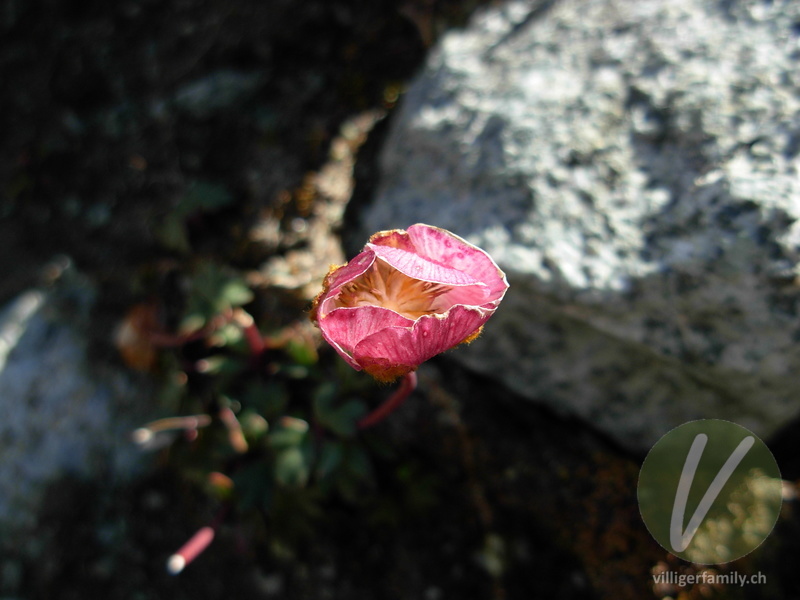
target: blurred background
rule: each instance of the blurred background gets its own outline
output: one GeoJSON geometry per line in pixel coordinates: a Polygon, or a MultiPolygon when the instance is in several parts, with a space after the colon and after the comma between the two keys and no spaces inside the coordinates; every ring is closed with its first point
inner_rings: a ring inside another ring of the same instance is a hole
{"type": "Polygon", "coordinates": [[[789,598],[800,596],[794,565],[800,552],[794,482],[800,477],[796,443],[800,221],[800,5],[790,1],[650,1],[308,0],[116,0],[1,0],[0,13],[0,599],[262,598],[266,599],[789,598]],[[343,264],[376,230],[407,227],[417,221],[447,228],[486,249],[508,274],[512,289],[480,339],[421,366],[419,387],[401,409],[370,431],[357,432],[354,422],[393,391],[350,369],[320,338],[307,313],[331,264],[343,264]],[[728,419],[751,429],[768,443],[782,472],[785,502],[774,532],[756,551],[733,563],[705,567],[674,558],[652,539],[640,518],[636,495],[638,471],[650,447],[671,428],[698,417],[728,419]],[[767,583],[747,585],[655,583],[654,573],[763,573],[767,583]],[[168,559],[204,526],[214,529],[214,541],[178,574],[168,573],[168,559]]]}

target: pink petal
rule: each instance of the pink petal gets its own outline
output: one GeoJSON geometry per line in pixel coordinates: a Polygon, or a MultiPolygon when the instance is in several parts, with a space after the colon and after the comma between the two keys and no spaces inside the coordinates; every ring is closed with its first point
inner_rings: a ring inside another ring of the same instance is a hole
{"type": "Polygon", "coordinates": [[[377,246],[385,246],[397,248],[411,252],[414,252],[414,248],[413,243],[405,230],[397,229],[394,230],[382,231],[372,235],[367,242],[377,246]]]}
{"type": "Polygon", "coordinates": [[[489,290],[487,286],[481,284],[472,286],[459,286],[453,287],[438,298],[435,305],[437,308],[442,307],[446,310],[456,305],[481,306],[491,301],[489,290]]]}
{"type": "Polygon", "coordinates": [[[353,359],[354,348],[364,339],[387,327],[405,326],[410,327],[415,322],[385,308],[376,306],[361,306],[353,307],[337,308],[319,320],[319,327],[324,338],[349,364],[358,370],[362,369],[357,360],[353,359]]]}
{"type": "Polygon", "coordinates": [[[403,365],[413,368],[432,357],[459,344],[480,328],[494,311],[458,305],[451,308],[446,314],[436,314],[419,317],[412,327],[392,326],[380,329],[371,335],[362,339],[354,348],[353,359],[363,366],[377,363],[399,366],[403,365]]]}
{"type": "Polygon", "coordinates": [[[360,253],[346,264],[334,270],[328,274],[324,283],[325,295],[318,300],[319,306],[317,318],[322,318],[333,309],[331,303],[340,290],[343,285],[360,276],[370,268],[375,260],[375,256],[373,252],[367,250],[360,253]]]}
{"type": "Polygon", "coordinates": [[[365,249],[346,264],[329,274],[327,283],[329,292],[335,289],[338,294],[338,287],[354,279],[367,271],[374,261],[375,255],[370,251],[365,249]]]}
{"type": "Polygon", "coordinates": [[[471,277],[469,273],[440,264],[418,254],[397,248],[367,244],[367,248],[379,258],[383,260],[394,268],[411,278],[450,285],[473,285],[481,282],[471,277]]]}
{"type": "Polygon", "coordinates": [[[489,295],[493,300],[502,298],[508,285],[504,274],[488,254],[460,237],[448,231],[425,224],[414,224],[407,231],[416,251],[420,256],[448,266],[454,270],[466,272],[472,278],[485,284],[489,289],[489,295]]]}

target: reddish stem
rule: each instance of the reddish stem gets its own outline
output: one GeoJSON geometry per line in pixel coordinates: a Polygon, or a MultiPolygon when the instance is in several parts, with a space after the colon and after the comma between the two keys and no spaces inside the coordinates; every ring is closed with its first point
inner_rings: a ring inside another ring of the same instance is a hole
{"type": "Polygon", "coordinates": [[[176,575],[197,558],[211,543],[216,535],[216,531],[222,522],[227,512],[227,506],[224,506],[217,514],[212,523],[201,528],[174,554],[170,556],[166,566],[169,573],[176,575]]]}
{"type": "Polygon", "coordinates": [[[195,429],[207,426],[211,423],[211,416],[204,414],[171,417],[160,419],[146,424],[143,428],[153,432],[164,431],[172,429],[195,429]]]}
{"type": "Polygon", "coordinates": [[[169,558],[167,568],[171,574],[178,574],[208,547],[215,537],[215,529],[210,526],[205,526],[199,530],[174,554],[169,558]]]}
{"type": "Polygon", "coordinates": [[[261,335],[260,332],[253,322],[243,328],[243,332],[249,348],[251,355],[256,358],[260,356],[264,351],[266,347],[264,340],[261,335]]]}
{"type": "Polygon", "coordinates": [[[234,309],[233,320],[241,327],[252,358],[256,361],[266,349],[265,341],[256,325],[252,316],[241,308],[234,309]]]}
{"type": "Polygon", "coordinates": [[[242,429],[241,425],[231,407],[225,406],[219,409],[218,416],[228,430],[229,441],[234,450],[239,453],[246,453],[249,447],[242,429]]]}
{"type": "Polygon", "coordinates": [[[365,429],[374,425],[381,421],[399,407],[417,386],[417,373],[412,371],[404,376],[398,389],[382,404],[370,413],[357,422],[358,429],[365,429]]]}

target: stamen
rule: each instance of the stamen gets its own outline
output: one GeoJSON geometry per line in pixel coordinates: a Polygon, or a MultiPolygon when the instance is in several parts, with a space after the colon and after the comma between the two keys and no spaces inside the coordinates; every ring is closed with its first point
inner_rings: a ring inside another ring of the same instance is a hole
{"type": "Polygon", "coordinates": [[[436,299],[451,290],[449,286],[435,282],[423,281],[411,278],[381,260],[376,260],[370,269],[355,280],[344,285],[335,302],[336,307],[352,307],[370,305],[385,307],[411,319],[415,319],[423,315],[441,312],[441,308],[434,305],[436,299]]]}

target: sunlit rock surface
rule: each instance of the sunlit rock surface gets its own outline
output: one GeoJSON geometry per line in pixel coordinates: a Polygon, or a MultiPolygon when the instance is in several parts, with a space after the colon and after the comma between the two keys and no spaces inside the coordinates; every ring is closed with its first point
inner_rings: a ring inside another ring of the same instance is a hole
{"type": "Polygon", "coordinates": [[[509,275],[510,293],[477,342],[451,356],[497,378],[530,399],[585,418],[629,448],[646,449],[671,427],[698,417],[728,418],[767,436],[796,415],[800,393],[800,327],[797,316],[800,233],[800,72],[798,68],[800,4],[794,2],[710,2],[695,0],[626,2],[573,0],[547,3],[511,2],[478,15],[466,30],[448,33],[408,91],[382,154],[382,183],[374,203],[360,217],[364,233],[423,222],[451,229],[490,252],[509,275]]]}

